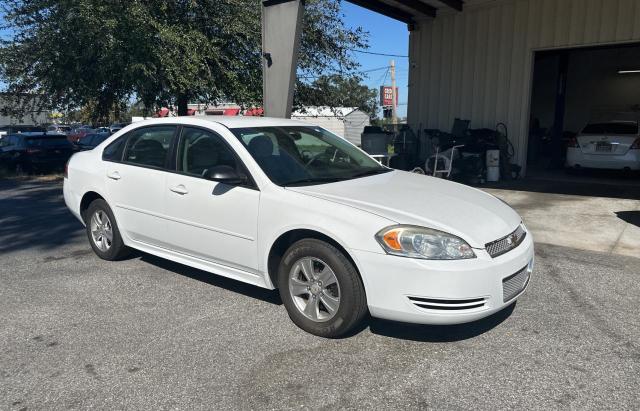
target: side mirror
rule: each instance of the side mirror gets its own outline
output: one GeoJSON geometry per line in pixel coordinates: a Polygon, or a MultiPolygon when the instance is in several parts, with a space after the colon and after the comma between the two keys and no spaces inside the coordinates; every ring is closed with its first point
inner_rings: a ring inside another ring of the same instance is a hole
{"type": "Polygon", "coordinates": [[[203,177],[209,180],[229,185],[238,185],[246,183],[248,181],[248,177],[244,173],[240,173],[230,166],[223,165],[213,167],[205,171],[203,177]]]}

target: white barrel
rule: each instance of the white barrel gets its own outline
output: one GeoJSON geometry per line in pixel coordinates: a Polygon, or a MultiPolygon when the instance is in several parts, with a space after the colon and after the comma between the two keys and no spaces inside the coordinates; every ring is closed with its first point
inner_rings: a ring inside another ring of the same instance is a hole
{"type": "Polygon", "coordinates": [[[487,150],[486,155],[487,177],[487,181],[491,182],[495,182],[499,181],[500,177],[500,150],[487,150]]]}

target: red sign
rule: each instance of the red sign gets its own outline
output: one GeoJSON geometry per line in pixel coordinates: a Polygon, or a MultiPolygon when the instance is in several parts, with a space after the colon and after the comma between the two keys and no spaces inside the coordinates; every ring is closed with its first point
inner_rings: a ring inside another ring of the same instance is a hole
{"type": "MultiPolygon", "coordinates": [[[[391,86],[381,86],[380,89],[380,102],[381,106],[392,106],[393,104],[393,90],[391,86]]],[[[398,89],[396,86],[396,108],[397,106],[399,92],[398,94],[398,89]]]]}

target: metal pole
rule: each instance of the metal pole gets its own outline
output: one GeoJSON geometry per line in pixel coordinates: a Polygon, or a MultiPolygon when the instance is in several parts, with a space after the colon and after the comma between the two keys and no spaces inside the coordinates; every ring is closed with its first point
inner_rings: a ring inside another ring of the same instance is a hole
{"type": "Polygon", "coordinates": [[[397,102],[396,81],[395,60],[390,60],[390,72],[392,87],[392,122],[395,133],[397,130],[397,102]]]}

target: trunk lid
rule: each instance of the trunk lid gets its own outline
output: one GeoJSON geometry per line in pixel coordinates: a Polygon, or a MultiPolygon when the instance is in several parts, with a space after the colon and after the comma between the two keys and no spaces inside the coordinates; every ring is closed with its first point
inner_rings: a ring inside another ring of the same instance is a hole
{"type": "Polygon", "coordinates": [[[578,143],[582,153],[587,154],[609,156],[622,156],[626,154],[635,141],[639,136],[637,122],[624,122],[599,123],[587,125],[577,138],[578,143]]]}

